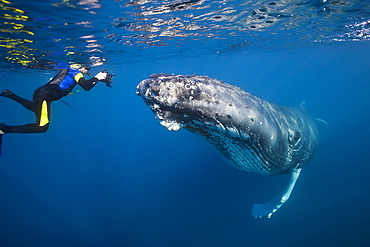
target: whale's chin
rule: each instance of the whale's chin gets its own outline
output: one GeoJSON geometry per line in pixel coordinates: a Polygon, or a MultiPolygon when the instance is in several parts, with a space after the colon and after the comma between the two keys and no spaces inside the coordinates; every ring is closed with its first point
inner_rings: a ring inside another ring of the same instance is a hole
{"type": "Polygon", "coordinates": [[[161,119],[160,124],[166,128],[171,131],[178,131],[181,127],[182,129],[183,125],[174,120],[162,120],[161,119]]]}
{"type": "Polygon", "coordinates": [[[169,115],[173,115],[172,113],[167,111],[168,112],[163,113],[163,112],[158,111],[153,113],[157,114],[156,115],[156,119],[160,122],[159,123],[166,128],[171,131],[177,131],[184,126],[184,122],[179,120],[180,119],[175,119],[167,117],[169,115]]]}

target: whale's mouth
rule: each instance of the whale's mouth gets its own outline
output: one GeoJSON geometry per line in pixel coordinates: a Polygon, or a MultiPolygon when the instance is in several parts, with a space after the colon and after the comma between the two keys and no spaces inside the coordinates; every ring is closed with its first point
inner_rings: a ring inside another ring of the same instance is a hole
{"type": "Polygon", "coordinates": [[[184,115],[182,119],[177,115],[172,112],[174,111],[168,110],[167,110],[157,104],[154,104],[151,108],[160,124],[168,129],[168,130],[173,131],[177,131],[181,128],[185,126],[187,121],[185,121],[186,115],[184,115]]]}

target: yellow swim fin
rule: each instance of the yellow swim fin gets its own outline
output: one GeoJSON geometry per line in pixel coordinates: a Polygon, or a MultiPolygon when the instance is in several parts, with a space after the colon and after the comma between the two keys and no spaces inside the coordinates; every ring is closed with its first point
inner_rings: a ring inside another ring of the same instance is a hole
{"type": "Polygon", "coordinates": [[[48,106],[46,101],[44,100],[42,104],[41,113],[40,122],[39,126],[44,126],[49,123],[48,112],[48,106]]]}

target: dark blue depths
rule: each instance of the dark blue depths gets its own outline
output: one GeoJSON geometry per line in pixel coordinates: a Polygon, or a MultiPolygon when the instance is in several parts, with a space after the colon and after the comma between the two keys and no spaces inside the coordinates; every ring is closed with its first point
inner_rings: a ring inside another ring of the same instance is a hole
{"type": "MultiPolygon", "coordinates": [[[[90,92],[81,92],[64,99],[71,107],[59,101],[52,104],[52,116],[50,130],[46,134],[8,135],[3,137],[3,151],[0,163],[0,246],[132,246],[136,247],[157,246],[226,246],[370,246],[369,228],[370,184],[368,177],[370,170],[368,141],[370,137],[369,124],[370,60],[368,43],[314,46],[310,48],[261,53],[256,52],[220,55],[201,58],[184,57],[119,65],[110,60],[104,67],[116,74],[112,89],[100,84],[90,92]],[[135,94],[136,85],[151,74],[160,72],[207,75],[241,87],[263,99],[283,105],[294,106],[305,100],[307,109],[313,116],[328,121],[328,126],[320,125],[320,145],[315,157],[304,169],[290,200],[270,219],[253,219],[250,212],[253,204],[270,199],[288,181],[285,176],[268,177],[242,172],[228,166],[208,144],[185,130],[171,133],[157,123],[152,113],[135,94]]],[[[1,73],[1,87],[9,89],[29,99],[34,89],[46,82],[53,74],[48,72],[28,70],[24,72],[1,73]]],[[[8,99],[0,98],[0,123],[21,124],[33,121],[33,115],[8,99]]]]}

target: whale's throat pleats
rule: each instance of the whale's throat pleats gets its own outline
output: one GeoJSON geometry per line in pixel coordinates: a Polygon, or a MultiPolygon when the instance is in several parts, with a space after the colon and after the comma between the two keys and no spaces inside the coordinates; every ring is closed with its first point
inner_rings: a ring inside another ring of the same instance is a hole
{"type": "Polygon", "coordinates": [[[252,145],[250,136],[245,134],[243,135],[238,132],[234,136],[230,136],[229,132],[224,132],[224,126],[211,126],[207,125],[199,126],[189,125],[184,128],[203,138],[218,150],[227,163],[241,170],[249,172],[254,172],[263,175],[270,175],[279,174],[286,171],[286,167],[280,165],[268,157],[263,155],[263,150],[260,149],[261,145],[257,142],[252,145]],[[218,130],[222,128],[222,131],[218,130]]]}

